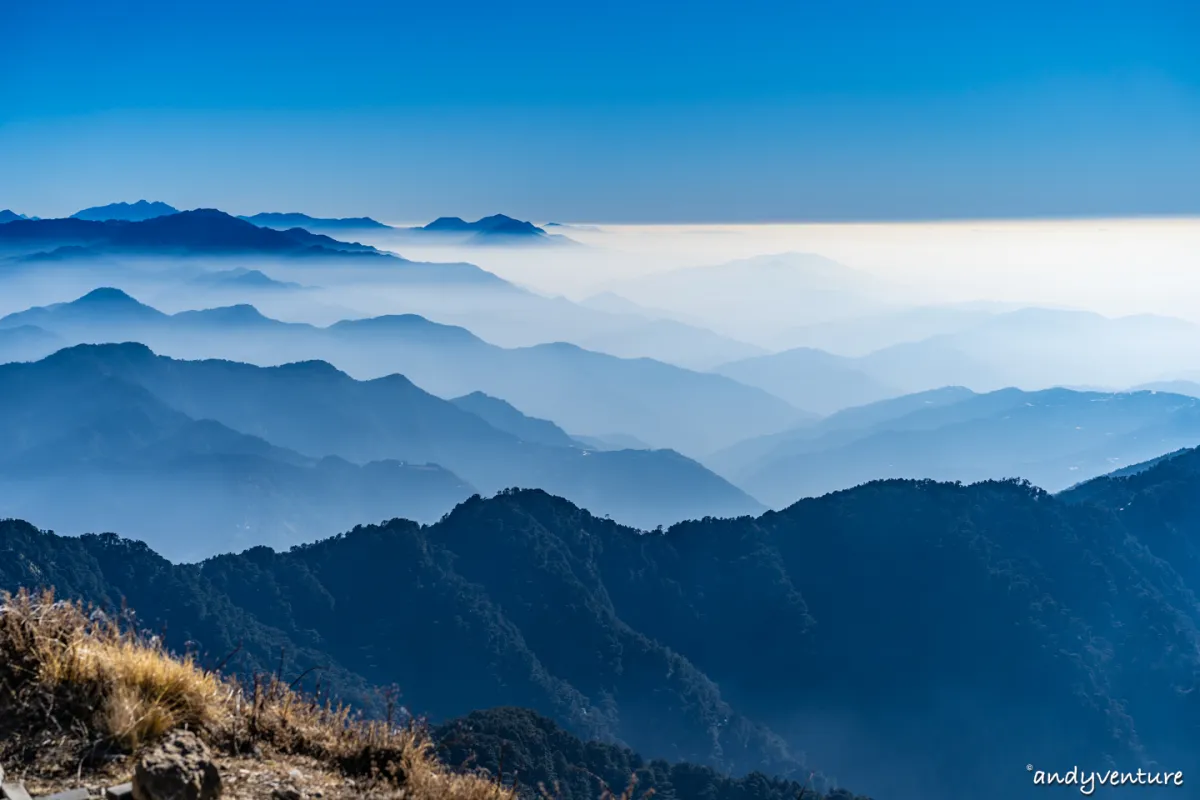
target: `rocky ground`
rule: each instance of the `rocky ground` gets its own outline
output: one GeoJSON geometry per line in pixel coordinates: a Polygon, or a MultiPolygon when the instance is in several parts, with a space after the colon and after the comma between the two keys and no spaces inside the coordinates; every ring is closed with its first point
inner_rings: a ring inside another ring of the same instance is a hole
{"type": "MultiPolygon", "coordinates": [[[[404,790],[335,774],[313,758],[275,754],[265,754],[234,757],[206,754],[203,760],[192,760],[189,764],[177,759],[160,760],[158,775],[173,774],[174,779],[164,783],[160,778],[158,789],[148,789],[135,798],[133,785],[138,783],[139,771],[132,759],[115,762],[80,777],[62,776],[50,779],[8,771],[0,797],[4,800],[24,800],[20,786],[30,800],[82,800],[94,798],[109,800],[182,800],[189,785],[199,785],[199,780],[189,781],[189,776],[201,774],[210,766],[219,776],[219,790],[195,794],[197,798],[219,797],[228,800],[345,800],[351,798],[404,798],[404,790]]],[[[161,747],[147,755],[163,752],[161,747]]]]}
{"type": "Polygon", "coordinates": [[[285,683],[269,678],[245,686],[197,668],[190,660],[167,653],[157,641],[90,614],[76,604],[56,602],[51,594],[0,595],[0,769],[0,800],[88,800],[95,797],[116,800],[291,800],[359,798],[422,800],[516,800],[513,792],[485,776],[453,773],[435,759],[426,729],[360,720],[347,710],[295,694],[285,683]]]}

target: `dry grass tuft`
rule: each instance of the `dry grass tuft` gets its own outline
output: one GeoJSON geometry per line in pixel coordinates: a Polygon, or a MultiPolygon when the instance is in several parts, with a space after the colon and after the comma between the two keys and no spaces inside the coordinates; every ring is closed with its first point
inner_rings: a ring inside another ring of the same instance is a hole
{"type": "Polygon", "coordinates": [[[425,730],[415,725],[398,728],[388,724],[357,720],[348,709],[303,697],[274,677],[247,686],[200,670],[189,657],[180,658],[166,651],[157,639],[140,635],[100,615],[89,615],[80,604],[55,601],[51,593],[32,595],[23,591],[15,595],[0,595],[0,756],[32,763],[54,751],[63,768],[112,752],[132,752],[176,728],[191,729],[223,753],[238,754],[265,745],[280,754],[310,756],[343,773],[382,785],[400,786],[409,800],[514,800],[514,792],[483,776],[454,774],[437,761],[425,730]]]}

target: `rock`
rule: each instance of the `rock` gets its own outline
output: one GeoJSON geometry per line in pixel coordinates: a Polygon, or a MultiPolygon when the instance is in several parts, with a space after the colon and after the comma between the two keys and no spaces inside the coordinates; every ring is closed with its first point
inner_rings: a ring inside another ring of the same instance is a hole
{"type": "Polygon", "coordinates": [[[105,800],[132,800],[133,794],[132,783],[126,783],[111,787],[105,790],[104,796],[105,800]]]}
{"type": "Polygon", "coordinates": [[[39,799],[40,800],[89,800],[91,795],[88,789],[84,788],[78,788],[61,792],[39,799]]]}
{"type": "Polygon", "coordinates": [[[142,757],[137,765],[132,785],[132,800],[217,800],[221,795],[221,780],[219,772],[206,745],[191,732],[178,730],[142,757]]]}
{"type": "Polygon", "coordinates": [[[282,787],[274,790],[271,795],[271,800],[304,800],[304,796],[297,789],[290,787],[282,787]]]}
{"type": "Polygon", "coordinates": [[[30,796],[22,783],[11,782],[0,783],[0,797],[4,800],[31,800],[30,796]]]}

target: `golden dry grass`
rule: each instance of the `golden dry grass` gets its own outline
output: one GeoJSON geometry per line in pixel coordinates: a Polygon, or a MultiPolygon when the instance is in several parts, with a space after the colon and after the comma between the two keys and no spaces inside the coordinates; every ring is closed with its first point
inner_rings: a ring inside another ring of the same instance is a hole
{"type": "Polygon", "coordinates": [[[514,800],[514,792],[483,776],[452,773],[436,760],[425,730],[412,725],[402,728],[356,719],[347,708],[315,703],[272,678],[245,686],[199,669],[190,658],[171,655],[156,641],[132,633],[103,618],[92,619],[79,604],[55,601],[51,593],[0,595],[0,715],[20,729],[0,732],[0,736],[45,742],[49,733],[78,744],[72,758],[85,748],[133,751],[180,727],[194,731],[221,752],[238,753],[263,745],[280,754],[310,756],[347,775],[401,787],[410,800],[514,800]]]}

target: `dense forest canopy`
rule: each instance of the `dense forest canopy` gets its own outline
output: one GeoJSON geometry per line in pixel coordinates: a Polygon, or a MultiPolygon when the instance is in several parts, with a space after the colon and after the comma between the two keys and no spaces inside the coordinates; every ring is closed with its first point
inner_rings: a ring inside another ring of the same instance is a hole
{"type": "Polygon", "coordinates": [[[1030,780],[1010,764],[1191,764],[1193,757],[1181,744],[1196,734],[1194,689],[1200,641],[1194,572],[1174,569],[1155,549],[1181,545],[1168,534],[1192,518],[1199,457],[1192,451],[1124,478],[1102,479],[1058,498],[1017,480],[965,485],[918,481],[880,481],[752,518],[699,520],[648,533],[622,527],[541,491],[513,490],[467,500],[434,526],[395,520],[280,553],[261,547],[188,565],[171,564],[140,544],[109,534],[64,539],[15,520],[3,524],[0,586],[55,585],[61,594],[113,607],[127,604],[178,646],[196,647],[240,672],[316,670],[306,680],[372,711],[381,702],[374,686],[399,685],[407,707],[437,723],[500,705],[532,709],[581,737],[738,774],[757,771],[791,781],[819,769],[825,787],[842,780],[875,796],[949,796],[954,781],[972,781],[980,798],[1004,796],[1030,780]]]}

